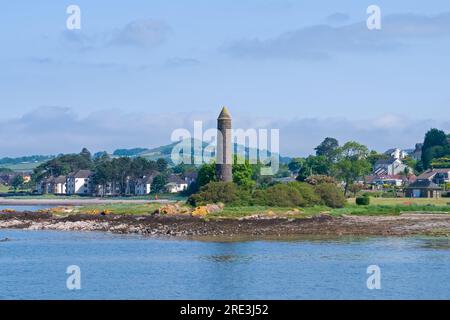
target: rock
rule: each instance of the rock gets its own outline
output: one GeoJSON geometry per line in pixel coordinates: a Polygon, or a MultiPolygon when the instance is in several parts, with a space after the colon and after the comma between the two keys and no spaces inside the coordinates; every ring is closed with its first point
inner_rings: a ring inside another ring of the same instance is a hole
{"type": "Polygon", "coordinates": [[[202,206],[195,208],[192,213],[192,216],[205,216],[209,213],[208,212],[207,206],[202,206]]]}
{"type": "Polygon", "coordinates": [[[192,213],[192,216],[205,216],[208,214],[220,212],[223,210],[224,206],[222,203],[218,203],[220,204],[208,204],[204,206],[200,206],[195,208],[192,213]]]}
{"type": "Polygon", "coordinates": [[[189,213],[189,209],[187,207],[183,206],[182,206],[178,203],[174,203],[176,204],[168,204],[163,206],[156,210],[154,214],[161,214],[172,215],[183,214],[187,214],[189,213]]]}

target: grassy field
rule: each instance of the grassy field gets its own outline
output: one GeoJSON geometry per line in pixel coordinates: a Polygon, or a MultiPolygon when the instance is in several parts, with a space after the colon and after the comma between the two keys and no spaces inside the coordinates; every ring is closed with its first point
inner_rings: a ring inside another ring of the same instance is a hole
{"type": "Polygon", "coordinates": [[[9,187],[2,184],[0,184],[0,193],[7,193],[9,191],[9,187]]]}
{"type": "MultiPolygon", "coordinates": [[[[159,208],[159,204],[150,203],[148,204],[121,204],[99,205],[94,205],[78,207],[74,207],[72,213],[75,214],[79,213],[84,214],[99,214],[103,212],[106,213],[120,214],[135,215],[146,215],[151,214],[159,208]]],[[[55,209],[55,213],[58,213],[58,209],[55,209]]]]}
{"type": "MultiPolygon", "coordinates": [[[[220,212],[207,215],[208,218],[239,218],[257,215],[261,216],[276,217],[301,218],[310,217],[321,214],[328,214],[336,217],[344,215],[389,216],[394,216],[409,212],[432,213],[446,213],[450,214],[450,205],[438,199],[434,200],[420,199],[414,202],[406,202],[405,199],[380,199],[380,202],[374,201],[374,203],[368,206],[359,206],[354,204],[350,201],[348,205],[343,208],[334,209],[324,206],[319,206],[304,208],[291,208],[256,206],[243,206],[239,207],[227,206],[220,212]]],[[[151,214],[157,210],[162,204],[121,204],[93,205],[73,208],[73,213],[86,213],[97,214],[103,212],[118,214],[143,215],[151,214]]],[[[183,200],[180,204],[185,205],[183,200]]]]}
{"type": "MultiPolygon", "coordinates": [[[[450,198],[440,198],[436,199],[420,198],[377,198],[371,197],[370,200],[371,205],[436,205],[440,206],[445,205],[450,205],[450,198]]],[[[355,204],[355,198],[348,199],[348,204],[355,204]]]]}
{"type": "Polygon", "coordinates": [[[34,163],[29,163],[11,164],[6,164],[0,166],[6,168],[7,168],[17,172],[29,172],[31,171],[42,163],[43,162],[38,162],[34,163]]]}

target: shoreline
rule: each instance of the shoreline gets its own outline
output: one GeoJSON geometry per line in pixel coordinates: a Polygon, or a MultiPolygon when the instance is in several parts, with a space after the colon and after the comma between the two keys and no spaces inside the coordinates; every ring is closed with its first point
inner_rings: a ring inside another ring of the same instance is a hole
{"type": "Polygon", "coordinates": [[[99,231],[120,234],[136,234],[153,237],[169,237],[191,239],[213,238],[233,239],[242,237],[254,239],[265,238],[279,239],[292,237],[315,236],[402,236],[422,235],[450,237],[450,214],[422,213],[410,213],[397,216],[347,216],[335,217],[323,214],[307,218],[298,218],[294,219],[275,217],[253,217],[234,219],[207,219],[185,215],[146,215],[142,216],[120,215],[96,215],[76,214],[65,216],[57,216],[50,213],[22,212],[18,213],[0,213],[0,229],[43,230],[68,231],[99,231]]]}
{"type": "Polygon", "coordinates": [[[73,206],[96,205],[125,204],[147,204],[151,203],[160,204],[166,204],[175,202],[174,200],[160,199],[161,200],[143,199],[104,199],[100,198],[76,199],[34,199],[20,199],[14,198],[10,199],[4,198],[0,198],[0,205],[6,206],[9,205],[19,206],[34,205],[40,206],[40,205],[63,206],[73,206]]]}

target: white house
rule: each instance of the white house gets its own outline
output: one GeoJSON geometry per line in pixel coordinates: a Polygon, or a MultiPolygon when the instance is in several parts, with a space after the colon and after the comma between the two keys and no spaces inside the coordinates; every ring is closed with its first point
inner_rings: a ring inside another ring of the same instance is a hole
{"type": "Polygon", "coordinates": [[[153,181],[154,177],[154,175],[150,175],[150,176],[141,178],[137,180],[134,186],[135,188],[135,195],[147,195],[151,193],[151,185],[153,181]]]}
{"type": "Polygon", "coordinates": [[[413,170],[402,162],[400,159],[390,158],[392,159],[384,160],[380,160],[375,163],[374,170],[374,174],[379,175],[395,175],[402,174],[409,170],[409,172],[413,172],[413,170]]]}
{"type": "Polygon", "coordinates": [[[76,172],[68,175],[66,185],[66,193],[69,195],[77,194],[75,195],[90,195],[92,192],[92,172],[89,170],[80,170],[76,172]]]}
{"type": "Polygon", "coordinates": [[[169,193],[176,193],[181,192],[187,189],[188,187],[188,182],[180,178],[180,177],[176,175],[172,175],[168,177],[168,182],[165,186],[166,191],[169,193]]]}
{"type": "Polygon", "coordinates": [[[395,159],[399,159],[401,160],[405,159],[408,155],[408,154],[406,151],[399,148],[394,148],[386,151],[385,154],[395,159]]]}
{"type": "Polygon", "coordinates": [[[66,176],[60,176],[56,178],[53,181],[54,194],[59,194],[57,195],[66,194],[67,179],[66,176]]]}

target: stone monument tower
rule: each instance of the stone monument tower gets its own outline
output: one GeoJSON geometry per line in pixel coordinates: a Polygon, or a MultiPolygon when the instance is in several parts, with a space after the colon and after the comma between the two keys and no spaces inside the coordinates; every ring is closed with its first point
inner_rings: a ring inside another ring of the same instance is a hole
{"type": "Polygon", "coordinates": [[[232,134],[231,130],[232,128],[232,120],[231,116],[226,107],[223,108],[218,118],[217,127],[218,132],[217,145],[216,174],[218,181],[231,182],[232,180],[232,134]]]}

